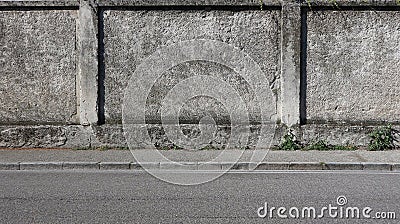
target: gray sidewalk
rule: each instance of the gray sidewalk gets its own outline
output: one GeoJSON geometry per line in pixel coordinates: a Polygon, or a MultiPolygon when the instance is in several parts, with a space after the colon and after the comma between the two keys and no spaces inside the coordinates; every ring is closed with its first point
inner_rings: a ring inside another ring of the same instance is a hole
{"type": "MultiPolygon", "coordinates": [[[[273,151],[271,150],[257,168],[261,170],[328,170],[332,169],[347,170],[382,170],[395,171],[400,169],[400,150],[384,151],[366,151],[362,150],[354,151],[273,151]]],[[[141,165],[135,160],[132,154],[129,150],[108,150],[104,151],[94,150],[0,150],[0,170],[11,169],[90,169],[141,169],[141,165]]],[[[219,155],[221,151],[195,151],[174,150],[170,151],[159,151],[172,162],[157,162],[150,164],[153,169],[173,169],[180,168],[173,162],[183,162],[191,169],[203,169],[201,165],[212,160],[214,158],[219,155]]],[[[252,154],[252,150],[244,152],[237,164],[232,164],[221,162],[208,164],[207,170],[220,170],[227,166],[233,165],[232,169],[241,169],[245,170],[249,169],[249,162],[252,154]]],[[[146,150],[141,150],[136,152],[142,153],[146,150]]],[[[243,152],[241,151],[231,151],[234,152],[243,152]]]]}

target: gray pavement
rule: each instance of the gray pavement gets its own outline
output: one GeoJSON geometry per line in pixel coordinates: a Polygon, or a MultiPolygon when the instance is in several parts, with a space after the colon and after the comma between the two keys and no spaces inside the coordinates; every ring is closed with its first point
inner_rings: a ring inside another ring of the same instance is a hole
{"type": "Polygon", "coordinates": [[[229,150],[230,155],[243,155],[238,159],[229,160],[223,159],[215,160],[221,152],[213,150],[205,151],[188,151],[182,150],[160,151],[167,160],[161,157],[156,159],[149,159],[149,151],[143,150],[137,150],[133,152],[126,150],[109,150],[105,151],[93,150],[39,150],[0,150],[0,170],[26,170],[49,169],[61,170],[62,169],[123,170],[143,170],[144,165],[146,169],[171,170],[224,170],[228,169],[239,170],[354,170],[373,170],[400,171],[400,150],[374,152],[362,151],[265,151],[265,158],[259,158],[259,160],[251,160],[254,151],[249,151],[229,150]],[[134,159],[141,157],[140,162],[134,159]]]}
{"type": "MultiPolygon", "coordinates": [[[[0,150],[0,162],[85,162],[136,162],[130,150],[107,150],[103,151],[97,150],[36,150],[0,150]]],[[[367,151],[363,150],[353,151],[276,151],[270,150],[263,161],[268,162],[363,162],[386,163],[400,163],[400,150],[382,151],[367,151]]],[[[219,155],[221,151],[210,150],[204,151],[169,150],[171,151],[160,151],[164,156],[173,161],[200,162],[209,161],[219,155]]],[[[239,161],[245,162],[250,160],[253,151],[244,151],[242,157],[239,161]]],[[[144,150],[139,150],[143,152],[144,150]]]]}
{"type": "Polygon", "coordinates": [[[330,218],[325,212],[325,217],[320,219],[281,219],[275,214],[272,219],[258,217],[257,210],[267,202],[269,207],[314,207],[318,209],[329,205],[338,206],[337,197],[342,196],[347,197],[347,204],[341,207],[349,206],[363,208],[369,206],[372,210],[371,215],[375,216],[376,212],[395,212],[398,217],[400,212],[400,173],[386,172],[382,173],[368,172],[239,172],[228,173],[211,182],[194,186],[181,186],[169,184],[156,179],[145,172],[111,171],[0,171],[0,223],[398,223],[398,219],[379,220],[375,219],[340,219],[330,218]]]}

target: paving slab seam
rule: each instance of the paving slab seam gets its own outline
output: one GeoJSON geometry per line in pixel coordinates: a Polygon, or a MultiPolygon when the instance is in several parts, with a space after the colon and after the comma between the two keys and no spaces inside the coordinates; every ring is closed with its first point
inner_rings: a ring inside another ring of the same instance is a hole
{"type": "Polygon", "coordinates": [[[235,170],[252,170],[251,167],[255,167],[255,170],[336,170],[349,170],[384,171],[400,171],[400,163],[384,163],[362,162],[264,162],[256,164],[249,162],[228,163],[220,162],[153,162],[144,163],[132,162],[7,162],[5,163],[0,163],[0,170],[84,170],[88,169],[93,170],[142,170],[146,169],[155,170],[235,170]]]}

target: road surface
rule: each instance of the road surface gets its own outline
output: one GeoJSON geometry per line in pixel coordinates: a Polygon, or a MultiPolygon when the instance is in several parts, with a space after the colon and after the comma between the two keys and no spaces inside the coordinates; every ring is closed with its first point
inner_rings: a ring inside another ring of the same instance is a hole
{"type": "Polygon", "coordinates": [[[136,171],[73,171],[0,171],[0,223],[400,223],[400,173],[338,172],[234,172],[226,174],[211,182],[195,186],[179,186],[163,182],[144,172],[136,171]],[[319,214],[320,209],[330,205],[340,207],[336,199],[340,196],[346,197],[347,203],[341,208],[352,207],[364,208],[369,207],[373,210],[368,214],[375,217],[376,212],[396,212],[396,219],[385,220],[332,218],[325,212],[324,217],[315,219],[307,218],[279,218],[276,212],[268,213],[266,217],[260,219],[264,212],[263,208],[267,202],[268,210],[272,207],[284,207],[288,210],[294,206],[301,210],[305,207],[315,207],[319,214]],[[274,214],[271,219],[268,214],[274,214]]]}

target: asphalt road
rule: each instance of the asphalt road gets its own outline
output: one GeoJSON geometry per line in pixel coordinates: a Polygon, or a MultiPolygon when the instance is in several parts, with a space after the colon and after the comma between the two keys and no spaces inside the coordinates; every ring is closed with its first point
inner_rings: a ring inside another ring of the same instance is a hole
{"type": "Polygon", "coordinates": [[[211,182],[195,186],[179,186],[160,181],[145,172],[121,171],[1,171],[0,176],[0,223],[400,223],[400,173],[334,172],[242,172],[229,173],[211,182]],[[279,218],[275,212],[272,217],[259,218],[257,211],[267,201],[268,208],[284,206],[288,210],[292,207],[296,207],[300,210],[305,207],[315,207],[319,215],[323,206],[336,206],[344,209],[357,206],[361,210],[365,207],[371,207],[372,211],[368,215],[375,216],[377,212],[396,212],[397,219],[393,220],[331,218],[325,210],[324,217],[319,219],[303,218],[296,219],[292,218],[287,219],[279,218]],[[346,196],[347,204],[339,207],[337,200],[338,196],[346,196]]]}

